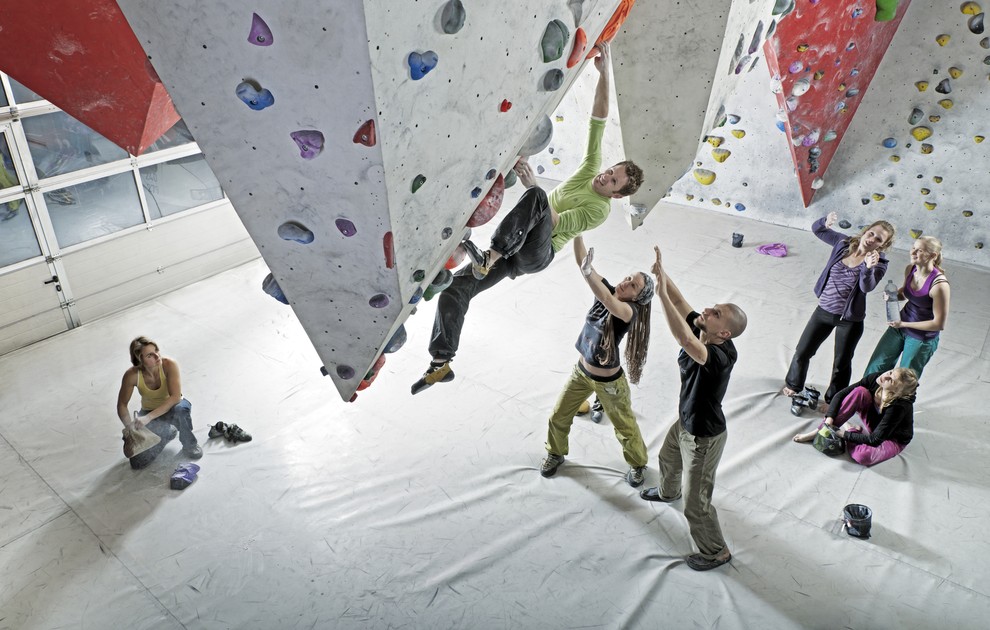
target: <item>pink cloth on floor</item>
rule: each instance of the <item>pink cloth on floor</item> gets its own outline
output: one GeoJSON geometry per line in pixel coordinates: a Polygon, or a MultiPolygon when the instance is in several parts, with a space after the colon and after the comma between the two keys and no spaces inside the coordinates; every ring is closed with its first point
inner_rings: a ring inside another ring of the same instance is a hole
{"type": "Polygon", "coordinates": [[[756,248],[759,253],[776,257],[784,257],[789,253],[786,245],[782,243],[772,243],[759,246],[756,248]]]}

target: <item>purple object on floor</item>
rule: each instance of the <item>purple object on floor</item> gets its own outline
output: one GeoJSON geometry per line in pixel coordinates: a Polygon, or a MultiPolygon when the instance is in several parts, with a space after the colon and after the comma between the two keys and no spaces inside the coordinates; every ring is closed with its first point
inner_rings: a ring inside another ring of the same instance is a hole
{"type": "Polygon", "coordinates": [[[772,243],[759,246],[756,248],[759,253],[776,257],[784,257],[788,254],[787,246],[782,243],[772,243]]]}
{"type": "Polygon", "coordinates": [[[176,490],[183,490],[194,482],[200,469],[199,465],[191,463],[186,463],[178,465],[170,479],[170,488],[176,490]]]}

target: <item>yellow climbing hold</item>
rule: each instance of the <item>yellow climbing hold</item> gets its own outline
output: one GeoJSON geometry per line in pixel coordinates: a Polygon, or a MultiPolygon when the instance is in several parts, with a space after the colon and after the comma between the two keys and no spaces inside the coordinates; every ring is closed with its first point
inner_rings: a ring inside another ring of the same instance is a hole
{"type": "Polygon", "coordinates": [[[742,139],[746,134],[745,130],[739,129],[735,129],[731,131],[731,132],[733,136],[739,139],[742,139]]]}
{"type": "Polygon", "coordinates": [[[559,165],[560,163],[560,159],[555,157],[555,158],[552,159],[552,163],[555,165],[559,165]]]}
{"type": "Polygon", "coordinates": [[[939,184],[942,183],[943,179],[943,177],[939,176],[933,176],[933,180],[934,182],[939,184]]]}
{"type": "Polygon", "coordinates": [[[889,159],[890,161],[895,162],[895,163],[900,161],[900,156],[896,155],[891,155],[889,159]]]}
{"type": "Polygon", "coordinates": [[[915,83],[915,85],[919,92],[925,92],[927,89],[929,84],[928,81],[919,81],[915,83]]]}
{"type": "Polygon", "coordinates": [[[881,201],[885,199],[885,195],[884,195],[880,193],[873,193],[872,195],[872,199],[876,201],[881,201]]]}
{"type": "Polygon", "coordinates": [[[966,210],[962,212],[963,216],[968,218],[973,216],[973,212],[968,210],[966,210]]]}
{"type": "Polygon", "coordinates": [[[837,88],[837,91],[842,92],[846,90],[847,88],[846,84],[844,83],[840,83],[837,88]]]}
{"type": "Polygon", "coordinates": [[[715,160],[720,163],[724,162],[732,153],[726,149],[716,148],[712,150],[712,155],[715,160]]]}
{"type": "Polygon", "coordinates": [[[935,209],[937,205],[936,203],[932,202],[924,202],[925,207],[930,211],[935,209]]]}
{"type": "Polygon", "coordinates": [[[717,136],[706,136],[706,141],[714,147],[720,147],[724,142],[724,138],[717,136]]]}
{"type": "Polygon", "coordinates": [[[953,79],[957,79],[963,74],[962,70],[956,67],[949,67],[948,71],[950,75],[953,79]]]}
{"type": "Polygon", "coordinates": [[[923,143],[921,146],[921,153],[924,154],[929,154],[933,152],[933,145],[927,143],[923,143]]]}
{"type": "Polygon", "coordinates": [[[978,144],[983,142],[985,138],[985,137],[981,135],[978,135],[974,137],[974,141],[978,144]]]}
{"type": "Polygon", "coordinates": [[[703,185],[710,185],[716,180],[716,174],[712,171],[706,169],[702,169],[694,169],[693,174],[697,181],[703,185]]]}
{"type": "Polygon", "coordinates": [[[825,72],[823,70],[819,70],[814,73],[813,78],[816,80],[820,80],[825,76],[825,72]]]}
{"type": "Polygon", "coordinates": [[[722,203],[720,199],[718,198],[714,198],[712,199],[711,200],[714,206],[720,206],[722,203]]]}
{"type": "Polygon", "coordinates": [[[685,197],[687,201],[691,201],[694,199],[694,195],[692,194],[686,194],[685,197]]]}
{"type": "Polygon", "coordinates": [[[930,115],[929,117],[929,121],[933,123],[936,123],[940,121],[940,116],[938,115],[930,115]]]}
{"type": "Polygon", "coordinates": [[[961,7],[961,13],[968,15],[976,15],[982,13],[982,9],[978,3],[974,2],[965,2],[961,7]]]}
{"type": "Polygon", "coordinates": [[[804,43],[801,44],[796,47],[797,52],[804,52],[808,50],[809,46],[808,44],[804,43]]]}
{"type": "Polygon", "coordinates": [[[950,35],[946,34],[941,34],[936,37],[936,42],[941,46],[945,46],[951,39],[950,35]]]}
{"type": "Polygon", "coordinates": [[[910,229],[909,232],[912,239],[917,239],[922,235],[923,231],[923,230],[914,229],[910,229]]]}
{"type": "Polygon", "coordinates": [[[930,189],[926,188],[921,188],[921,190],[920,191],[922,195],[927,195],[931,193],[930,189]]]}
{"type": "Polygon", "coordinates": [[[953,106],[953,101],[950,99],[943,99],[938,101],[938,104],[945,109],[951,109],[953,106]]]}
{"type": "Polygon", "coordinates": [[[924,140],[928,138],[932,135],[932,131],[930,128],[923,126],[916,126],[911,131],[912,136],[917,140],[920,141],[924,140]]]}

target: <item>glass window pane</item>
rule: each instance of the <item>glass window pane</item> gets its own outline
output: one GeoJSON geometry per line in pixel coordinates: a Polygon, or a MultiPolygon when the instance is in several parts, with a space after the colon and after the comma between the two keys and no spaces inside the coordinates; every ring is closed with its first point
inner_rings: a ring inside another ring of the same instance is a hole
{"type": "Polygon", "coordinates": [[[174,126],[146,150],[145,154],[189,143],[194,141],[194,139],[184,122],[180,119],[174,126]]]}
{"type": "Polygon", "coordinates": [[[19,182],[9,150],[6,134],[0,133],[0,189],[16,186],[19,182]]]}
{"type": "Polygon", "coordinates": [[[3,89],[0,89],[0,107],[5,107],[9,105],[6,95],[3,89]]]}
{"type": "Polygon", "coordinates": [[[12,94],[14,101],[21,104],[46,99],[24,86],[8,75],[9,81],[10,81],[12,94]]]}
{"type": "Polygon", "coordinates": [[[127,158],[128,153],[91,129],[62,112],[56,112],[22,119],[22,125],[39,178],[42,179],[127,158]]]}
{"type": "Polygon", "coordinates": [[[41,251],[25,205],[24,201],[19,199],[0,205],[0,267],[41,255],[41,251]]]}
{"type": "Polygon", "coordinates": [[[137,191],[132,171],[46,193],[44,196],[59,245],[64,247],[109,234],[144,222],[137,191]]]}
{"type": "Polygon", "coordinates": [[[156,219],[224,198],[222,188],[203,156],[199,154],[139,169],[151,218],[156,219]]]}

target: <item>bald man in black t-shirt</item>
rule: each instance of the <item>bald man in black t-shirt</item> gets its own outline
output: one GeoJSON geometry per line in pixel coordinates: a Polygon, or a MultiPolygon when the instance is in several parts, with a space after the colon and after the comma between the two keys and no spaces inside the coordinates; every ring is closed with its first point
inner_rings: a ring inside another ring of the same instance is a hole
{"type": "Polygon", "coordinates": [[[725,419],[721,405],[737,355],[733,340],[745,331],[747,320],[745,313],[735,304],[718,304],[699,313],[693,310],[662,268],[660,249],[655,247],[656,261],[652,270],[656,277],[656,295],[661,301],[669,329],[681,347],[677,360],[681,376],[678,419],[668,431],[659,455],[660,486],[641,491],[641,497],[648,501],[671,502],[681,498],[683,476],[684,513],[689,523],[691,535],[700,552],[686,556],[687,565],[696,570],[710,570],[730,561],[731,554],[722,535],[715,508],[711,503],[716,469],[720,460],[727,436],[725,419]]]}

